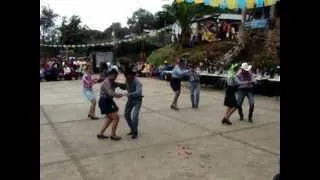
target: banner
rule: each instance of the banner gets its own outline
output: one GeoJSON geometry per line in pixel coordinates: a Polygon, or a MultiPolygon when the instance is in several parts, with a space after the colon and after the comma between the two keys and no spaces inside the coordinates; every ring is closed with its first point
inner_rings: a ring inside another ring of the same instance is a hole
{"type": "Polygon", "coordinates": [[[268,24],[267,22],[269,22],[265,19],[262,19],[258,20],[254,20],[247,23],[246,26],[247,27],[251,29],[257,29],[266,28],[268,24]]]}
{"type": "Polygon", "coordinates": [[[238,8],[242,9],[246,8],[251,9],[256,7],[271,6],[275,4],[277,0],[176,0],[176,3],[180,3],[185,2],[198,4],[203,3],[206,5],[209,5],[213,7],[227,8],[230,9],[238,9],[238,8]]]}

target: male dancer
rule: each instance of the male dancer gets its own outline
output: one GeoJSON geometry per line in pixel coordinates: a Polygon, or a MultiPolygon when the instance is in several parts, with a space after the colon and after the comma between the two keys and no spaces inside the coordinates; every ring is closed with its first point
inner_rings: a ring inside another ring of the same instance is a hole
{"type": "Polygon", "coordinates": [[[125,107],[125,117],[127,121],[129,127],[131,131],[127,134],[132,136],[131,139],[136,139],[138,135],[138,128],[139,114],[142,103],[142,97],[143,99],[142,92],[142,85],[140,81],[136,78],[135,73],[135,72],[130,69],[126,69],[124,73],[126,80],[126,86],[122,84],[117,85],[122,89],[126,89],[128,92],[127,96],[128,100],[125,107]]]}

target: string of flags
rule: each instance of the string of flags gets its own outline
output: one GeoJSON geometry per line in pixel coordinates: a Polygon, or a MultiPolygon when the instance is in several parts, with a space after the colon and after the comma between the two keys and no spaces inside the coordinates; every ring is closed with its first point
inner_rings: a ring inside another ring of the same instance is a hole
{"type": "Polygon", "coordinates": [[[271,6],[275,4],[278,0],[176,0],[176,3],[188,2],[189,3],[201,4],[203,3],[206,5],[214,7],[219,7],[225,9],[225,8],[232,9],[242,9],[246,8],[251,9],[256,7],[257,8],[267,6],[271,6]]]}
{"type": "MultiPolygon", "coordinates": [[[[108,46],[113,46],[117,43],[118,44],[129,42],[136,40],[139,40],[143,38],[142,36],[138,36],[134,38],[122,39],[124,40],[119,40],[115,43],[114,41],[110,42],[99,43],[83,44],[71,45],[53,44],[40,44],[40,47],[45,47],[62,48],[83,48],[87,47],[108,46]]],[[[171,26],[167,26],[167,27],[162,28],[156,31],[159,32],[157,33],[165,31],[172,28],[171,26]]]]}

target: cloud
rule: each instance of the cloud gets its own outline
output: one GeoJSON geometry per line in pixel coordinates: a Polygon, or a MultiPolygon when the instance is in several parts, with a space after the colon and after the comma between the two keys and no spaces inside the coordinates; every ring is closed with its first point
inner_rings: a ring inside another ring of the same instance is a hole
{"type": "MultiPolygon", "coordinates": [[[[46,5],[53,9],[55,13],[57,13],[62,17],[64,16],[69,17],[73,15],[80,15],[82,22],[88,26],[92,29],[96,29],[102,31],[108,27],[114,22],[120,22],[124,26],[126,26],[127,18],[131,16],[133,12],[140,8],[144,8],[153,13],[154,13],[162,9],[162,5],[171,3],[173,0],[40,0],[40,5],[46,5]]],[[[57,21],[58,24],[62,22],[60,17],[57,21]]]]}

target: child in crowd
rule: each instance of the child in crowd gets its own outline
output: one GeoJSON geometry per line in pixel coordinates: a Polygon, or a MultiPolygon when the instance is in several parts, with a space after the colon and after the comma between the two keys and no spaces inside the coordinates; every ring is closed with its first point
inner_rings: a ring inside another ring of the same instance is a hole
{"type": "Polygon", "coordinates": [[[197,67],[196,65],[192,65],[192,68],[190,72],[189,73],[190,88],[191,92],[191,98],[192,108],[198,108],[200,95],[200,75],[198,71],[197,73],[197,67]]]}
{"type": "Polygon", "coordinates": [[[233,64],[228,71],[228,77],[226,83],[225,97],[224,102],[224,106],[228,107],[225,115],[221,123],[224,124],[229,125],[233,124],[230,121],[230,116],[237,110],[238,104],[236,97],[237,87],[236,78],[235,69],[238,65],[237,64],[233,64]]]}

